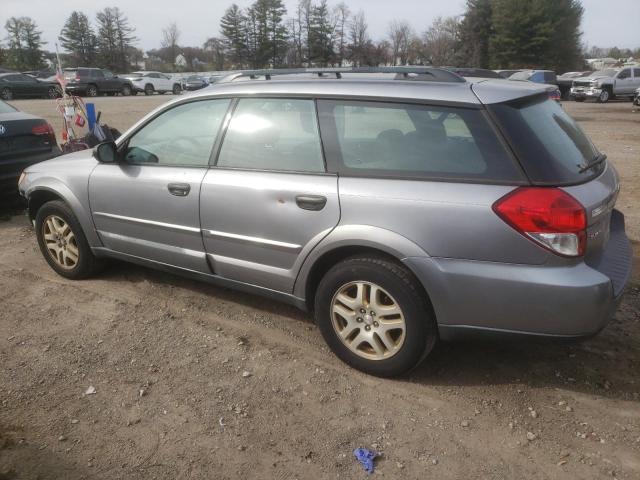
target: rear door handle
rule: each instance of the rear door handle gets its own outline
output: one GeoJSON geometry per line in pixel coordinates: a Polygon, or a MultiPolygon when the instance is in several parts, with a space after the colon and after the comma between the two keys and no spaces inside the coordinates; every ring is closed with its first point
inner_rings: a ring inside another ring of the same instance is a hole
{"type": "Polygon", "coordinates": [[[183,197],[188,195],[190,191],[190,185],[186,183],[169,183],[167,186],[168,190],[172,195],[179,196],[183,197]]]}
{"type": "Polygon", "coordinates": [[[296,203],[299,208],[312,211],[319,211],[323,209],[326,204],[327,200],[326,196],[314,195],[300,195],[296,197],[296,203]]]}

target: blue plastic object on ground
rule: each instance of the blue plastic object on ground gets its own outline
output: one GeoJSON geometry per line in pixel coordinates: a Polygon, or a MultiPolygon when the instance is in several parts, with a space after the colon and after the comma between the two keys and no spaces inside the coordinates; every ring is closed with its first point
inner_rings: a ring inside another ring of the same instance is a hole
{"type": "Polygon", "coordinates": [[[356,458],[362,465],[367,472],[367,473],[372,474],[374,471],[374,460],[377,455],[377,453],[364,448],[358,448],[353,451],[353,453],[356,458]]]}
{"type": "Polygon", "coordinates": [[[88,127],[89,131],[92,131],[94,126],[96,122],[96,117],[95,104],[93,103],[86,103],[86,111],[88,123],[88,127]]]}

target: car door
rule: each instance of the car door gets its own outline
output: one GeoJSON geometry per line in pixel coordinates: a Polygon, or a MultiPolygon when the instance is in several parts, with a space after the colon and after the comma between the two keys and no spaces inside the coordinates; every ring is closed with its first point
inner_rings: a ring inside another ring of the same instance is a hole
{"type": "Polygon", "coordinates": [[[640,68],[634,68],[633,71],[633,84],[632,89],[634,93],[637,88],[640,88],[640,68]]]}
{"type": "Polygon", "coordinates": [[[633,85],[632,68],[625,68],[618,73],[615,80],[614,93],[618,95],[631,95],[634,90],[633,85]]]}
{"type": "Polygon", "coordinates": [[[230,103],[228,99],[205,99],[185,102],[172,106],[155,116],[117,145],[121,160],[115,164],[103,163],[98,165],[91,175],[89,185],[91,210],[96,228],[105,247],[127,255],[200,272],[210,272],[204,252],[200,227],[199,200],[201,182],[209,167],[209,161],[214,144],[230,103]]]}
{"type": "Polygon", "coordinates": [[[204,244],[215,274],[229,279],[290,293],[304,257],[338,224],[340,214],[336,175],[326,173],[316,116],[314,101],[310,99],[257,98],[240,98],[228,126],[214,166],[204,177],[201,192],[201,220],[204,244]]]}
{"type": "Polygon", "coordinates": [[[103,72],[104,78],[103,82],[105,86],[102,90],[112,92],[120,92],[120,82],[116,76],[109,70],[105,70],[103,72]]]}

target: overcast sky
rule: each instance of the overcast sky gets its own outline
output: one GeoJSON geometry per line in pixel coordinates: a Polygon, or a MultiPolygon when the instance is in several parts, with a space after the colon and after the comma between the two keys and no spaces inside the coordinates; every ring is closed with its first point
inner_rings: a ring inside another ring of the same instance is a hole
{"type": "MultiPolygon", "coordinates": [[[[176,21],[182,33],[180,45],[201,46],[208,37],[218,35],[219,19],[233,0],[179,0],[175,1],[161,0],[63,0],[58,2],[50,0],[0,0],[0,26],[4,26],[7,19],[13,16],[31,16],[43,32],[43,39],[48,42],[47,49],[54,50],[54,44],[66,19],[73,10],[83,11],[93,20],[97,11],[107,6],[117,6],[123,10],[136,30],[136,34],[139,39],[137,46],[145,50],[160,46],[161,29],[172,21],[176,21]]],[[[630,48],[640,47],[640,0],[582,0],[585,10],[582,27],[584,33],[583,40],[590,46],[630,48]]],[[[361,9],[365,11],[372,38],[379,39],[386,35],[388,22],[393,19],[407,19],[419,33],[424,31],[437,16],[461,15],[464,10],[465,0],[345,0],[353,12],[361,9]]],[[[289,13],[293,14],[297,0],[285,0],[289,13]]],[[[250,5],[252,0],[236,0],[242,8],[250,5]]],[[[0,30],[0,38],[4,38],[6,31],[0,30]]],[[[340,0],[329,0],[331,6],[340,0]]]]}

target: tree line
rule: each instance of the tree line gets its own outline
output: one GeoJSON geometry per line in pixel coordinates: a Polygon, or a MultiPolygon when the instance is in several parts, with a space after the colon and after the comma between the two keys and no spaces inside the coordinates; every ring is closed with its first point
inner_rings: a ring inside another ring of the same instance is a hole
{"type": "MultiPolygon", "coordinates": [[[[144,52],[135,47],[135,30],[118,7],[106,8],[98,13],[93,24],[84,12],[72,11],[58,36],[66,66],[99,66],[122,72],[137,68],[144,56],[146,68],[170,71],[327,66],[432,65],[468,66],[494,69],[547,68],[560,72],[584,68],[584,57],[594,53],[605,54],[619,58],[625,56],[640,56],[640,49],[632,50],[587,48],[581,41],[581,23],[584,10],[580,0],[467,0],[464,13],[454,17],[438,17],[423,31],[415,31],[408,21],[400,19],[390,21],[384,38],[372,39],[364,10],[353,13],[345,2],[330,5],[328,0],[299,0],[293,11],[288,12],[282,0],[257,0],[244,10],[235,3],[229,6],[220,20],[218,34],[207,39],[202,46],[190,47],[180,43],[181,31],[175,22],[162,29],[161,47],[144,52]]],[[[4,46],[0,46],[0,64],[17,70],[38,69],[51,54],[43,50],[42,33],[30,17],[9,18],[5,26],[7,35],[4,46]]]]}

